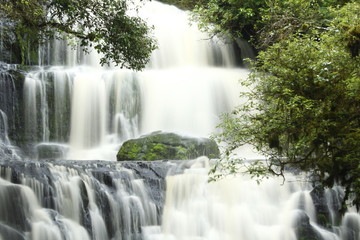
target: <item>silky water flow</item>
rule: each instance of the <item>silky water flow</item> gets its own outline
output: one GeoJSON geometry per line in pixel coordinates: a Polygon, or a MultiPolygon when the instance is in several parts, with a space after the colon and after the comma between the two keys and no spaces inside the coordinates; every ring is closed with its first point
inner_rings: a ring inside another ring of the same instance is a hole
{"type": "Polygon", "coordinates": [[[155,50],[147,67],[142,72],[134,72],[130,70],[99,66],[99,56],[94,52],[88,55],[65,45],[62,41],[56,40],[49,45],[44,45],[39,54],[50,61],[51,67],[41,67],[26,76],[23,93],[25,130],[24,137],[29,145],[33,145],[33,151],[28,154],[33,158],[47,148],[58,149],[60,157],[73,160],[115,160],[116,153],[121,143],[128,139],[159,130],[176,132],[203,137],[208,137],[215,129],[221,113],[231,110],[238,102],[239,87],[238,80],[247,76],[247,69],[236,67],[236,58],[233,47],[215,39],[210,40],[194,26],[189,25],[188,14],[174,7],[162,4],[155,1],[142,6],[140,15],[155,27],[154,35],[160,47],[155,50]]]}
{"type": "MultiPolygon", "coordinates": [[[[326,190],[311,185],[305,175],[288,173],[285,180],[274,178],[266,179],[260,184],[247,176],[231,176],[215,182],[209,182],[208,173],[213,160],[202,157],[192,161],[114,162],[117,150],[124,141],[154,131],[160,130],[205,137],[214,132],[221,113],[229,111],[242,101],[237,98],[240,90],[238,81],[247,76],[248,70],[238,67],[234,46],[225,44],[198,31],[194,25],[190,27],[187,13],[171,6],[153,1],[143,6],[139,14],[155,27],[154,34],[159,44],[145,70],[141,72],[99,66],[97,54],[84,55],[80,49],[73,50],[63,42],[57,40],[42,47],[39,52],[39,68],[26,74],[22,91],[17,91],[15,81],[6,69],[0,69],[0,157],[7,160],[0,161],[0,240],[7,240],[91,240],[302,240],[360,240],[360,214],[351,207],[342,219],[337,213],[343,192],[339,187],[326,190]],[[16,129],[15,123],[17,115],[24,115],[21,127],[23,146],[14,146],[9,133],[16,129]],[[42,161],[49,158],[58,160],[42,161]]],[[[252,159],[258,157],[249,148],[240,153],[245,158],[252,159]]],[[[239,41],[241,53],[251,52],[244,42],[239,41]]],[[[7,64],[4,68],[16,68],[7,64]]]]}

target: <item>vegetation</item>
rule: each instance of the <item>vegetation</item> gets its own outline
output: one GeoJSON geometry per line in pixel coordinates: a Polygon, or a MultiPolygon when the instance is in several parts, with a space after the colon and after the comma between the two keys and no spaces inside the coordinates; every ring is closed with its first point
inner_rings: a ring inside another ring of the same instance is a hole
{"type": "Polygon", "coordinates": [[[331,8],[341,6],[350,1],[342,0],[246,0],[216,0],[202,1],[196,1],[193,13],[193,19],[199,22],[200,28],[215,35],[224,36],[228,38],[243,38],[252,42],[256,48],[263,49],[280,40],[283,40],[292,34],[300,31],[305,32],[315,28],[323,28],[328,25],[329,18],[333,18],[331,8]]]}
{"type": "Polygon", "coordinates": [[[233,38],[244,38],[248,40],[255,35],[256,30],[255,30],[257,22],[261,21],[261,14],[265,6],[265,0],[247,1],[225,0],[210,0],[205,3],[201,1],[194,9],[193,19],[198,22],[200,28],[215,35],[233,38]]]}
{"type": "MultiPolygon", "coordinates": [[[[351,199],[353,204],[360,208],[360,3],[356,0],[192,0],[181,0],[176,3],[179,7],[193,9],[193,19],[199,21],[199,26],[210,33],[230,38],[244,38],[251,41],[259,51],[256,61],[252,63],[252,71],[248,79],[241,84],[249,89],[240,95],[248,100],[229,114],[225,115],[219,127],[222,131],[214,138],[226,143],[225,156],[212,171],[214,179],[224,176],[222,170],[232,173],[241,171],[250,173],[259,178],[275,175],[284,176],[285,168],[295,166],[312,173],[313,177],[325,186],[330,187],[337,182],[346,188],[343,210],[347,199],[351,199]],[[251,164],[245,164],[234,154],[235,150],[248,143],[266,157],[266,161],[256,161],[251,164]]],[[[18,37],[24,49],[28,42],[38,43],[54,35],[61,37],[61,33],[66,33],[77,39],[86,52],[93,46],[102,55],[101,64],[113,62],[118,65],[138,70],[144,67],[156,43],[151,36],[151,29],[136,14],[136,7],[131,4],[131,0],[0,0],[0,11],[3,16],[16,22],[18,37]]],[[[155,145],[151,158],[155,158],[154,154],[163,151],[163,145],[155,145]]],[[[129,151],[134,154],[140,150],[135,147],[129,151]]],[[[174,0],[162,0],[167,3],[174,3],[174,0]]]]}
{"type": "Polygon", "coordinates": [[[337,182],[346,188],[342,211],[346,208],[345,201],[351,199],[353,204],[360,208],[360,58],[359,54],[360,38],[360,3],[356,1],[333,1],[329,0],[307,1],[300,0],[270,1],[251,1],[246,5],[247,1],[210,0],[208,5],[196,8],[195,12],[203,24],[211,23],[216,25],[207,28],[207,30],[229,34],[233,37],[241,37],[246,29],[254,30],[250,37],[257,40],[260,51],[256,60],[252,65],[252,71],[248,79],[241,84],[248,89],[240,94],[248,100],[232,112],[224,116],[219,128],[221,132],[214,137],[218,140],[226,143],[225,156],[211,171],[213,179],[224,176],[224,169],[226,173],[247,172],[260,179],[271,175],[284,176],[285,168],[294,166],[311,172],[312,176],[325,186],[331,187],[337,182]],[[235,150],[248,143],[266,157],[266,161],[256,161],[251,164],[246,164],[234,154],[235,150]],[[230,19],[238,21],[233,10],[228,11],[228,6],[240,5],[248,10],[237,10],[246,15],[246,23],[241,24],[229,23],[230,19]]]}
{"type": "Polygon", "coordinates": [[[137,7],[131,1],[121,0],[80,0],[76,1],[70,0],[0,0],[0,13],[6,18],[15,21],[19,40],[25,54],[29,41],[31,46],[35,43],[39,43],[51,37],[57,32],[56,37],[63,38],[63,33],[78,40],[80,45],[84,51],[88,51],[93,47],[97,52],[102,53],[101,64],[110,64],[111,62],[122,67],[138,70],[142,69],[148,61],[151,53],[156,48],[156,43],[151,34],[151,30],[141,18],[136,15],[137,7]]]}
{"type": "Polygon", "coordinates": [[[187,10],[191,10],[195,8],[197,5],[201,3],[204,4],[206,3],[206,0],[160,0],[160,2],[162,2],[166,4],[174,5],[181,9],[187,10]]]}

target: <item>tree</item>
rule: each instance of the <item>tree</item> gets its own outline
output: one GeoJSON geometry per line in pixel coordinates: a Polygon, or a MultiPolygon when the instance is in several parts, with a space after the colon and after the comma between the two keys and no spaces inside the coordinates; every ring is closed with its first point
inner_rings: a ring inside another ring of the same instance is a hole
{"type": "Polygon", "coordinates": [[[248,172],[261,178],[272,174],[283,176],[286,168],[295,166],[309,172],[326,187],[332,187],[335,182],[345,187],[346,193],[344,200],[343,211],[345,207],[345,201],[351,198],[354,205],[360,207],[360,58],[359,54],[360,34],[360,5],[357,1],[347,4],[339,9],[333,9],[334,17],[328,25],[318,29],[314,29],[305,35],[299,32],[291,35],[260,52],[249,77],[243,84],[249,89],[241,94],[247,101],[231,113],[224,116],[223,121],[219,126],[221,130],[220,134],[216,135],[217,140],[226,143],[225,157],[212,171],[214,178],[221,176],[217,172],[224,163],[229,173],[240,171],[248,172]],[[256,161],[249,165],[237,160],[228,162],[227,159],[233,157],[234,150],[245,144],[249,144],[266,157],[266,161],[256,161]]]}
{"type": "Polygon", "coordinates": [[[84,51],[88,51],[93,47],[97,52],[102,53],[101,64],[109,64],[112,62],[116,65],[133,69],[138,70],[142,69],[148,61],[152,51],[156,48],[156,43],[151,34],[151,30],[141,18],[136,15],[137,7],[131,1],[121,0],[80,0],[76,1],[70,0],[0,0],[0,11],[2,15],[16,23],[18,35],[21,41],[27,41],[40,42],[54,35],[54,32],[59,33],[55,36],[62,38],[64,32],[68,36],[76,38],[79,42],[84,51]]]}
{"type": "Polygon", "coordinates": [[[334,16],[335,12],[333,10],[334,8],[338,8],[351,1],[343,0],[288,0],[284,1],[276,0],[266,1],[266,6],[263,10],[261,20],[256,23],[257,29],[256,39],[259,49],[265,49],[273,44],[286,39],[296,33],[304,35],[307,34],[312,34],[313,31],[321,32],[326,30],[334,16]]]}
{"type": "Polygon", "coordinates": [[[271,45],[286,38],[299,31],[306,32],[315,28],[321,29],[328,24],[332,17],[330,7],[341,7],[350,0],[247,0],[210,0],[208,1],[198,1],[193,12],[193,19],[198,22],[201,29],[216,35],[224,36],[228,38],[242,38],[246,40],[250,40],[256,48],[262,50],[271,45]]]}
{"type": "Polygon", "coordinates": [[[266,5],[266,0],[246,0],[242,1],[234,0],[210,0],[208,1],[199,1],[193,11],[193,20],[199,23],[200,29],[222,37],[239,38],[244,38],[248,40],[255,35],[256,30],[255,30],[257,22],[261,21],[261,13],[266,5]]]}

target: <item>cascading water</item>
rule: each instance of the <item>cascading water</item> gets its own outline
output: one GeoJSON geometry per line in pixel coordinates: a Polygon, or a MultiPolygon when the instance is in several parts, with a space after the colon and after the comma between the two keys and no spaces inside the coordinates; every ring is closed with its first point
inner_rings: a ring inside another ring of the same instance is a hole
{"type": "MultiPolygon", "coordinates": [[[[39,50],[39,68],[28,73],[24,79],[22,91],[16,92],[15,82],[8,70],[0,71],[0,157],[8,161],[0,161],[0,240],[50,240],[82,240],[236,240],[291,240],[295,239],[328,240],[360,240],[360,216],[356,210],[350,209],[342,219],[337,213],[343,193],[339,187],[325,191],[320,187],[313,187],[300,176],[290,174],[283,185],[281,179],[266,179],[259,185],[253,180],[243,176],[231,177],[215,182],[208,183],[209,160],[205,158],[182,162],[155,161],[150,162],[72,161],[40,161],[32,159],[81,159],[114,160],[119,146],[123,141],[157,130],[172,131],[205,137],[215,130],[219,115],[238,104],[238,80],[247,75],[247,70],[236,67],[236,57],[231,46],[223,44],[202,34],[193,26],[188,26],[187,13],[170,6],[153,1],[145,4],[140,14],[155,26],[155,35],[159,42],[159,48],[155,51],[147,68],[141,72],[99,67],[97,54],[84,55],[79,48],[74,50],[58,39],[48,43],[39,50]],[[29,159],[18,161],[17,151],[11,144],[15,129],[19,132],[17,140],[29,159]]],[[[242,156],[251,158],[248,152],[241,152],[242,156]]],[[[251,57],[251,52],[245,53],[247,49],[242,49],[242,53],[251,57]]]]}
{"type": "Polygon", "coordinates": [[[259,185],[254,180],[244,176],[236,176],[223,179],[217,182],[208,182],[209,161],[205,156],[196,160],[167,162],[162,161],[148,162],[126,162],[120,163],[105,161],[58,161],[51,163],[32,161],[8,161],[0,163],[0,239],[73,240],[83,239],[104,240],[218,240],[222,239],[229,240],[241,239],[248,240],[289,240],[304,239],[327,240],[359,240],[360,215],[351,209],[340,223],[330,217],[326,225],[322,220],[328,212],[336,212],[340,205],[341,189],[331,189],[324,192],[316,192],[302,175],[287,174],[287,182],[282,183],[282,179],[266,179],[259,185]],[[319,198],[326,199],[319,203],[319,198]]]}
{"type": "Polygon", "coordinates": [[[144,240],[187,240],[191,239],[214,240],[224,239],[229,240],[241,239],[248,240],[279,240],[314,239],[322,240],[359,239],[359,214],[352,210],[346,214],[342,223],[332,217],[336,217],[327,213],[339,211],[343,191],[339,188],[329,189],[323,192],[321,186],[313,188],[305,175],[287,173],[285,183],[281,178],[264,179],[260,185],[248,176],[231,176],[216,182],[208,182],[209,161],[205,156],[196,160],[177,165],[185,171],[181,174],[168,175],[166,179],[167,186],[166,195],[166,201],[164,207],[161,226],[145,226],[144,231],[144,240]],[[324,223],[322,218],[327,218],[328,222],[324,223]]]}
{"type": "Polygon", "coordinates": [[[155,225],[159,224],[163,201],[164,177],[171,164],[157,163],[129,163],[121,164],[106,162],[73,162],[69,161],[55,164],[40,162],[25,161],[15,162],[8,161],[0,164],[0,239],[7,239],[16,240],[20,239],[47,240],[51,239],[58,240],[77,240],[82,239],[107,240],[113,239],[134,240],[142,238],[142,227],[155,225]]]}
{"type": "Polygon", "coordinates": [[[0,158],[7,159],[19,159],[18,155],[17,150],[11,143],[9,136],[9,130],[13,131],[15,127],[13,124],[9,127],[9,117],[11,118],[10,122],[14,123],[16,114],[17,106],[17,100],[16,102],[17,94],[15,84],[12,75],[7,72],[16,68],[14,65],[4,64],[0,63],[0,158]]]}
{"type": "MultiPolygon", "coordinates": [[[[35,149],[48,147],[49,151],[59,148],[66,149],[66,155],[60,158],[75,159],[88,159],[115,160],[116,152],[123,141],[157,130],[174,131],[197,136],[208,137],[215,129],[220,114],[229,110],[237,104],[238,88],[238,80],[248,72],[244,69],[236,68],[234,49],[218,40],[204,40],[209,37],[198,31],[195,26],[189,26],[187,13],[176,8],[156,2],[146,4],[141,10],[140,15],[155,27],[154,34],[159,43],[159,48],[155,51],[147,68],[141,72],[135,72],[113,68],[101,68],[98,64],[99,57],[94,53],[84,56],[79,49],[74,50],[57,40],[39,49],[40,63],[50,61],[52,67],[43,67],[29,73],[26,77],[23,91],[25,115],[25,137],[28,143],[32,143],[35,149]]],[[[41,157],[42,153],[35,151],[31,158],[37,155],[41,157]]]]}

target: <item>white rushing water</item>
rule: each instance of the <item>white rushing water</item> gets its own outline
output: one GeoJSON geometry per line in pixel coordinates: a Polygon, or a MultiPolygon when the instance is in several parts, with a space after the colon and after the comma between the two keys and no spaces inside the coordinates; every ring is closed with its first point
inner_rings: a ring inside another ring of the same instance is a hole
{"type": "MultiPolygon", "coordinates": [[[[141,72],[135,72],[124,69],[100,67],[98,63],[99,58],[97,54],[84,55],[79,49],[73,50],[60,41],[53,41],[51,49],[42,48],[39,55],[51,59],[52,68],[42,67],[36,71],[30,72],[26,78],[23,94],[25,109],[25,138],[36,145],[52,144],[53,147],[67,145],[67,153],[64,157],[70,159],[86,159],[115,160],[116,152],[122,142],[128,139],[159,130],[169,131],[204,137],[209,137],[219,122],[219,116],[238,104],[239,80],[247,75],[247,69],[236,67],[235,54],[233,47],[215,39],[209,39],[194,26],[190,26],[187,13],[171,6],[152,1],[145,4],[141,9],[140,15],[155,27],[154,34],[160,47],[154,52],[146,69],[141,72]]],[[[40,64],[46,61],[40,59],[40,64]]]]}
{"type": "MultiPolygon", "coordinates": [[[[119,164],[109,166],[105,163],[97,164],[88,164],[84,168],[75,164],[61,165],[56,165],[33,162],[19,162],[12,165],[9,161],[7,166],[0,165],[0,239],[23,240],[27,239],[38,240],[134,240],[142,239],[141,227],[160,224],[158,215],[159,207],[155,204],[154,199],[151,195],[155,191],[146,186],[145,180],[140,178],[131,168],[123,167],[119,164]],[[27,168],[33,170],[28,173],[27,168]]],[[[159,180],[153,179],[155,183],[159,180]]]]}
{"type": "MultiPolygon", "coordinates": [[[[314,189],[304,176],[288,174],[286,181],[274,178],[264,180],[260,185],[248,176],[231,176],[216,182],[208,182],[209,160],[203,157],[196,160],[173,163],[159,162],[145,162],[76,161],[0,161],[0,239],[65,240],[283,240],[360,240],[360,215],[352,207],[341,220],[337,212],[343,191],[339,188],[325,190],[314,189]]],[[[36,150],[35,155],[38,159],[55,158],[74,160],[114,160],[121,143],[128,139],[159,130],[177,132],[189,135],[207,137],[214,131],[222,113],[230,110],[239,103],[239,80],[247,76],[248,70],[236,66],[233,46],[223,44],[218,40],[209,38],[187,22],[188,14],[174,7],[152,1],[145,4],[140,13],[149,23],[155,26],[154,34],[159,43],[159,48],[154,53],[148,66],[141,72],[99,66],[97,54],[84,55],[80,49],[73,50],[63,42],[55,41],[40,50],[39,69],[29,73],[26,77],[22,94],[24,115],[24,141],[36,150]]],[[[0,109],[0,144],[11,145],[8,135],[7,116],[0,109]]],[[[245,158],[253,158],[252,150],[246,149],[238,154],[245,158]]]]}
{"type": "MultiPolygon", "coordinates": [[[[312,188],[304,176],[299,176],[288,174],[285,182],[279,178],[266,179],[260,184],[246,176],[231,176],[216,182],[208,182],[209,163],[207,158],[203,157],[196,160],[182,174],[167,176],[167,183],[166,199],[161,227],[145,227],[145,240],[234,240],[238,239],[251,240],[281,240],[314,239],[335,240],[346,239],[345,235],[360,226],[356,220],[354,225],[348,224],[348,229],[346,223],[341,226],[327,229],[319,226],[314,203],[310,193],[312,188]]],[[[324,206],[332,210],[331,202],[324,202],[324,206]]],[[[358,235],[348,239],[358,239],[358,235]]],[[[354,214],[358,220],[358,214],[354,214]]],[[[353,224],[355,220],[350,220],[353,224]]]]}
{"type": "Polygon", "coordinates": [[[205,156],[195,160],[178,162],[136,162],[120,163],[105,161],[52,162],[24,161],[0,162],[0,239],[25,240],[77,240],[81,239],[98,240],[265,240],[359,240],[360,215],[351,208],[341,221],[338,214],[328,216],[328,221],[325,225],[320,214],[335,213],[339,206],[339,198],[344,194],[339,187],[316,193],[304,175],[287,174],[285,182],[278,178],[266,179],[260,184],[247,176],[232,176],[216,182],[208,182],[209,161],[205,156]]]}

